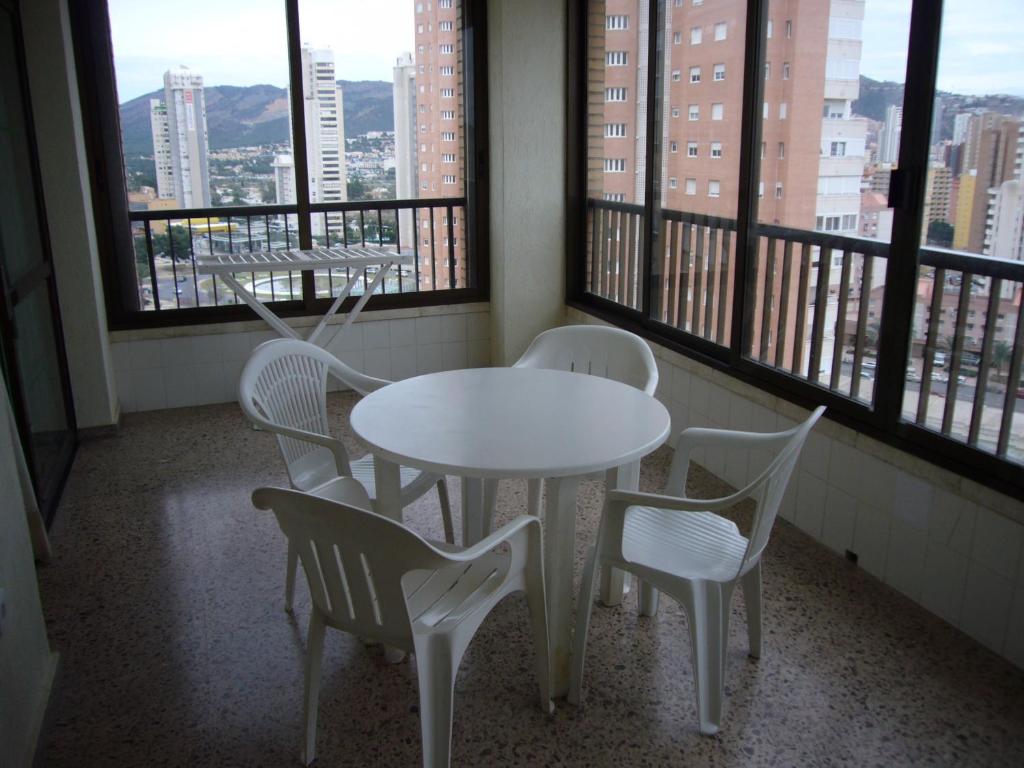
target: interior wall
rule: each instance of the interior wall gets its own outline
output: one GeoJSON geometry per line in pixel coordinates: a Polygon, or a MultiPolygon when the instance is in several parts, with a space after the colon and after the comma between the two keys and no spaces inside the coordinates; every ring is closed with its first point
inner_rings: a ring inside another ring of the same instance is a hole
{"type": "Polygon", "coordinates": [[[79,99],[67,7],[63,0],[38,0],[20,5],[34,123],[65,342],[78,428],[104,426],[117,422],[117,399],[94,226],[79,99]]]}
{"type": "Polygon", "coordinates": [[[41,606],[24,501],[16,472],[15,451],[21,450],[12,427],[4,380],[0,374],[0,486],[3,490],[3,501],[0,505],[0,590],[4,592],[5,615],[0,625],[0,765],[30,766],[52,682],[57,659],[49,647],[41,606]]]}
{"type": "MultiPolygon", "coordinates": [[[[781,516],[844,558],[848,551],[857,555],[857,565],[1018,666],[1024,669],[1024,503],[826,419],[822,419],[808,439],[780,510],[781,516]]],[[[652,342],[659,370],[658,396],[672,416],[672,440],[686,427],[705,427],[767,432],[786,429],[807,417],[808,411],[652,342]]],[[[694,454],[697,462],[738,489],[753,480],[761,465],[744,452],[708,451],[694,454]]],[[[570,323],[600,322],[580,310],[569,309],[570,323]]]]}
{"type": "Polygon", "coordinates": [[[496,365],[514,362],[538,333],[562,322],[564,315],[565,189],[566,15],[565,2],[491,0],[488,4],[488,67],[490,146],[492,360],[496,365]]]}

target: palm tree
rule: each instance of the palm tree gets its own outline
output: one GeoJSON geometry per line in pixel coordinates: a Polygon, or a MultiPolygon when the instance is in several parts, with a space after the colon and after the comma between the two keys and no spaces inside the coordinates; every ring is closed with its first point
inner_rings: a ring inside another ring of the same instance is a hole
{"type": "Polygon", "coordinates": [[[1013,350],[1011,344],[1004,340],[1000,340],[994,343],[992,351],[992,363],[1000,374],[1003,372],[1003,368],[1009,361],[1012,355],[1013,350]]]}

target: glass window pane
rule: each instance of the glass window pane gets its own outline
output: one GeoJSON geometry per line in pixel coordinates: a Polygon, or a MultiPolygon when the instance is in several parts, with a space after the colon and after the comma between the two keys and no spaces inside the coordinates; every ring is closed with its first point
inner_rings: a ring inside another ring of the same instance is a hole
{"type": "Polygon", "coordinates": [[[768,13],[785,32],[767,37],[758,206],[758,255],[748,274],[755,286],[749,356],[855,399],[872,402],[892,212],[887,206],[888,178],[898,159],[911,1],[884,4],[854,0],[795,4],[772,0],[768,13]]]}
{"type": "Polygon", "coordinates": [[[921,259],[907,370],[908,383],[903,404],[903,418],[1017,462],[1024,461],[1024,389],[1021,385],[1020,364],[1024,334],[1020,320],[1023,272],[998,281],[992,277],[992,257],[1019,262],[1024,258],[1022,183],[1024,179],[1024,138],[1022,134],[1024,99],[999,94],[1024,94],[1020,63],[1024,58],[1023,27],[1018,8],[993,0],[948,0],[944,5],[937,87],[939,92],[933,113],[930,161],[926,180],[921,259]],[[955,268],[938,260],[951,250],[965,257],[955,268]],[[963,34],[963,30],[977,29],[976,19],[984,19],[984,41],[963,34]]]}

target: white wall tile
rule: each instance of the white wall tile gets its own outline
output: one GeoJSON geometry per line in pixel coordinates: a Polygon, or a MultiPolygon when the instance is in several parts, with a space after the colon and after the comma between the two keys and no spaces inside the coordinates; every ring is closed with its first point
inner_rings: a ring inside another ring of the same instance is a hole
{"type": "Polygon", "coordinates": [[[165,398],[165,404],[160,407],[175,408],[193,406],[198,404],[195,388],[196,370],[198,366],[182,365],[165,369],[161,372],[164,378],[166,391],[165,398]]]}
{"type": "Polygon", "coordinates": [[[827,480],[828,476],[831,447],[831,440],[813,430],[808,437],[801,455],[800,462],[803,469],[822,480],[827,480]]]}
{"type": "Polygon", "coordinates": [[[191,363],[197,365],[221,362],[224,356],[224,339],[228,337],[224,335],[204,335],[192,338],[191,357],[191,363]]]}
{"type": "Polygon", "coordinates": [[[200,405],[227,402],[235,398],[229,392],[229,388],[226,376],[227,370],[223,363],[212,362],[204,365],[198,365],[193,367],[194,377],[193,383],[194,395],[194,402],[200,405]]]}
{"type": "Polygon", "coordinates": [[[247,361],[252,351],[251,340],[251,333],[242,333],[220,334],[220,345],[222,358],[222,362],[227,361],[247,361]]]}
{"type": "Polygon", "coordinates": [[[707,412],[712,421],[724,428],[728,423],[730,403],[730,395],[729,391],[715,384],[710,384],[709,408],[707,412]]]}
{"type": "Polygon", "coordinates": [[[416,340],[417,344],[439,344],[442,340],[441,318],[438,316],[423,316],[415,319],[416,331],[416,340]]]}
{"type": "Polygon", "coordinates": [[[710,384],[708,380],[698,375],[692,375],[690,385],[690,399],[688,403],[691,413],[695,412],[705,417],[709,413],[710,401],[710,384]]]}
{"type": "Polygon", "coordinates": [[[472,339],[467,342],[468,358],[467,364],[471,368],[487,367],[490,363],[490,342],[486,339],[472,339]]]}
{"type": "Polygon", "coordinates": [[[417,374],[423,374],[437,372],[443,370],[443,359],[442,344],[438,343],[432,344],[416,344],[416,366],[417,374]]]}
{"type": "Polygon", "coordinates": [[[857,491],[854,495],[869,505],[878,509],[888,509],[893,495],[896,478],[896,469],[887,463],[861,452],[861,479],[857,491]]]}
{"type": "Polygon", "coordinates": [[[130,387],[133,393],[133,398],[136,410],[141,411],[154,410],[167,407],[164,370],[157,368],[149,368],[140,370],[134,370],[130,372],[131,383],[130,387]]]}
{"type": "Polygon", "coordinates": [[[750,428],[752,431],[764,433],[779,431],[777,418],[775,413],[767,408],[755,403],[751,403],[751,424],[750,428]]]}
{"type": "Polygon", "coordinates": [[[970,555],[972,551],[977,510],[977,505],[942,489],[934,489],[932,505],[929,515],[929,537],[931,541],[962,555],[970,555]]]}
{"type": "Polygon", "coordinates": [[[969,562],[968,557],[941,544],[932,542],[927,547],[923,577],[921,600],[923,606],[954,626],[959,626],[969,562]]]}
{"type": "Polygon", "coordinates": [[[467,332],[467,340],[490,340],[490,317],[489,313],[471,313],[466,316],[467,332]]]}
{"type": "Polygon", "coordinates": [[[442,343],[442,368],[445,370],[453,370],[466,368],[468,364],[468,344],[464,341],[454,341],[442,343]]]}
{"type": "Polygon", "coordinates": [[[1013,592],[1012,582],[975,561],[969,564],[961,620],[961,629],[996,652],[1001,653],[1004,646],[1013,592]]]}
{"type": "Polygon", "coordinates": [[[131,357],[132,345],[139,342],[120,342],[111,344],[111,353],[113,368],[115,372],[131,370],[131,357]]]}
{"type": "Polygon", "coordinates": [[[673,400],[669,409],[671,421],[670,435],[667,441],[667,445],[674,446],[680,432],[690,426],[689,422],[688,409],[686,405],[677,400],[673,400]]]}
{"type": "Polygon", "coordinates": [[[798,473],[794,471],[782,500],[780,507],[779,513],[782,518],[790,522],[794,522],[796,515],[796,501],[798,493],[799,483],[799,477],[798,473]]]}
{"type": "Polygon", "coordinates": [[[672,365],[672,399],[689,406],[691,376],[689,372],[672,365]]]}
{"type": "Polygon", "coordinates": [[[281,338],[280,334],[273,330],[251,331],[248,336],[250,350],[254,349],[263,343],[272,339],[281,338]]]}
{"type": "Polygon", "coordinates": [[[387,349],[390,345],[390,334],[388,321],[374,321],[360,324],[363,330],[363,345],[364,349],[387,349]]]}
{"type": "Polygon", "coordinates": [[[164,364],[160,339],[154,339],[131,342],[130,361],[130,367],[134,370],[158,368],[164,364]]]}
{"type": "MultiPolygon", "coordinates": [[[[825,505],[822,535],[822,541],[834,551],[841,555],[854,548],[854,534],[857,511],[857,501],[853,496],[835,486],[828,488],[825,505]]],[[[817,480],[812,476],[812,480],[817,480]]]]}
{"type": "Polygon", "coordinates": [[[397,319],[389,321],[389,343],[392,348],[397,348],[416,345],[416,319],[409,318],[407,319],[397,319]]]}
{"type": "Polygon", "coordinates": [[[749,451],[740,449],[730,449],[725,451],[725,478],[729,484],[736,488],[742,488],[748,483],[749,451]]]}
{"type": "Polygon", "coordinates": [[[858,565],[879,579],[884,577],[888,546],[890,522],[889,515],[860,501],[857,510],[857,517],[854,535],[854,551],[858,557],[858,565]]]}
{"type": "Polygon", "coordinates": [[[415,345],[408,346],[392,347],[389,351],[390,353],[391,379],[397,381],[417,375],[417,354],[415,345]]]}
{"type": "Polygon", "coordinates": [[[336,356],[340,356],[343,352],[363,349],[364,343],[365,324],[359,323],[353,323],[343,330],[338,327],[330,327],[324,330],[325,337],[331,340],[326,347],[336,356]]]}
{"type": "Polygon", "coordinates": [[[854,448],[838,441],[833,441],[830,450],[828,477],[828,482],[853,495],[857,494],[861,481],[862,458],[861,453],[854,448]]]}
{"type": "Polygon", "coordinates": [[[137,410],[134,393],[134,376],[132,371],[127,369],[115,371],[115,378],[117,389],[118,400],[122,412],[131,412],[137,410]]]}
{"type": "Polygon", "coordinates": [[[446,315],[441,316],[441,333],[442,341],[447,342],[463,342],[467,340],[467,327],[466,316],[463,312],[454,314],[446,315]]]}
{"type": "Polygon", "coordinates": [[[392,380],[390,357],[390,351],[386,345],[382,347],[367,347],[364,351],[364,368],[363,372],[371,376],[388,380],[392,380]]]}
{"type": "Polygon", "coordinates": [[[817,539],[821,539],[828,489],[825,483],[811,474],[805,472],[801,475],[797,494],[795,524],[804,531],[817,539]]]}
{"type": "MultiPolygon", "coordinates": [[[[928,516],[932,504],[933,488],[931,484],[925,481],[901,471],[897,471],[890,503],[890,511],[893,517],[919,530],[924,531],[928,530],[928,516]]],[[[871,482],[871,477],[864,477],[865,485],[871,482]]]]}
{"type": "Polygon", "coordinates": [[[885,579],[886,582],[915,601],[920,601],[924,570],[926,547],[926,533],[923,529],[913,526],[898,518],[894,518],[891,522],[885,579]]]}
{"type": "Polygon", "coordinates": [[[708,447],[704,449],[704,467],[719,478],[724,480],[725,470],[725,450],[719,447],[708,447]]]}
{"type": "Polygon", "coordinates": [[[743,397],[733,394],[730,398],[730,407],[728,423],[730,429],[742,431],[751,431],[753,424],[753,417],[752,402],[743,397]]]}
{"type": "Polygon", "coordinates": [[[978,512],[972,552],[972,558],[1002,576],[1012,580],[1016,578],[1020,564],[1022,538],[1024,527],[984,507],[979,507],[978,512]]]}

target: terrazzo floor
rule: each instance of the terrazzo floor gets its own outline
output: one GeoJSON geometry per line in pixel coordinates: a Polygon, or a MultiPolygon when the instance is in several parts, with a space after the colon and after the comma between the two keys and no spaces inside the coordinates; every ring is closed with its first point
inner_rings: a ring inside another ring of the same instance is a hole
{"type": "MultiPolygon", "coordinates": [[[[586,698],[580,709],[561,701],[550,718],[536,707],[525,599],[511,596],[486,620],[463,661],[456,688],[452,765],[467,766],[1024,765],[1024,673],[780,520],[764,560],[765,643],[761,660],[748,659],[742,597],[737,590],[730,636],[723,731],[711,738],[697,733],[689,643],[681,610],[667,599],[655,619],[639,618],[631,595],[620,608],[595,608],[585,674],[586,698]]],[[[229,404],[126,415],[120,435],[81,446],[51,533],[56,557],[38,573],[52,645],[61,655],[61,673],[37,763],[46,766],[298,766],[301,734],[302,666],[310,598],[301,584],[294,619],[282,610],[286,544],[271,514],[255,511],[248,498],[255,486],[287,484],[273,437],[248,428],[237,406],[229,404]]],[[[336,631],[327,633],[318,748],[320,766],[418,766],[420,758],[415,672],[410,662],[386,665],[380,652],[336,631]]],[[[578,521],[576,579],[598,518],[604,486],[588,481],[582,488],[578,521]]],[[[431,537],[442,535],[435,493],[405,511],[410,525],[431,537]]],[[[643,461],[641,488],[660,490],[672,455],[664,448],[643,461]]],[[[525,509],[525,484],[502,483],[499,522],[525,509]]],[[[726,488],[708,473],[696,472],[690,492],[709,496],[726,488]]],[[[344,431],[353,396],[331,396],[332,419],[344,431]]],[[[452,481],[451,494],[458,514],[458,488],[452,481]]]]}

